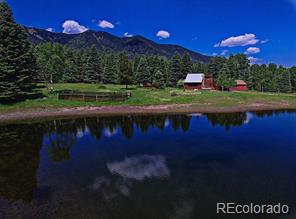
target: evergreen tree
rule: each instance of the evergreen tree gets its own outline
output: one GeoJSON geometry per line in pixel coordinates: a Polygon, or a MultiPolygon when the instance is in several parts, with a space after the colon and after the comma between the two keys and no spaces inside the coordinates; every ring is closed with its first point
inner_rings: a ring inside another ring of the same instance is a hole
{"type": "Polygon", "coordinates": [[[228,67],[232,78],[239,78],[238,69],[238,65],[237,61],[236,56],[235,56],[232,54],[231,54],[227,62],[228,67]]]}
{"type": "Polygon", "coordinates": [[[102,70],[101,61],[99,58],[98,52],[94,44],[90,49],[88,54],[86,67],[85,76],[85,82],[92,83],[98,83],[102,81],[102,74],[103,76],[102,70]]]}
{"type": "Polygon", "coordinates": [[[193,72],[196,73],[208,73],[209,69],[208,71],[208,65],[204,63],[200,62],[196,62],[198,63],[194,63],[193,66],[193,72]]]}
{"type": "Polygon", "coordinates": [[[136,75],[136,80],[137,84],[140,84],[145,85],[149,83],[151,83],[151,77],[149,68],[148,63],[145,57],[142,57],[140,60],[139,64],[137,68],[136,75]]]}
{"type": "Polygon", "coordinates": [[[237,67],[238,75],[239,79],[241,79],[245,81],[248,85],[252,82],[252,79],[249,71],[250,63],[250,62],[245,54],[238,54],[237,56],[236,54],[237,63],[237,67]]]}
{"type": "Polygon", "coordinates": [[[85,77],[85,70],[87,61],[86,59],[86,55],[84,50],[82,50],[75,53],[75,61],[74,59],[75,67],[75,81],[78,82],[83,82],[85,77]]]}
{"type": "Polygon", "coordinates": [[[128,85],[132,84],[133,80],[133,75],[132,66],[129,61],[128,58],[127,54],[123,53],[122,52],[119,56],[119,79],[121,84],[125,84],[127,89],[128,87],[128,85]]]}
{"type": "Polygon", "coordinates": [[[291,67],[289,71],[290,71],[291,79],[292,91],[295,92],[296,92],[296,67],[294,66],[295,67],[291,67]]]}
{"type": "Polygon", "coordinates": [[[118,82],[118,68],[117,57],[112,53],[108,54],[107,54],[105,58],[105,65],[104,69],[103,82],[107,84],[117,84],[118,82]]]}
{"type": "Polygon", "coordinates": [[[218,77],[218,75],[223,66],[227,61],[228,60],[224,57],[212,57],[210,62],[208,68],[209,73],[212,74],[214,79],[217,79],[218,77]]]}
{"type": "Polygon", "coordinates": [[[65,67],[64,65],[65,71],[63,75],[62,80],[64,82],[75,82],[76,80],[76,67],[75,63],[74,54],[73,50],[67,47],[64,48],[65,58],[65,67]]]}
{"type": "Polygon", "coordinates": [[[28,41],[27,40],[27,36],[25,30],[19,25],[15,22],[12,11],[6,1],[2,1],[0,4],[0,99],[16,99],[21,96],[29,94],[33,91],[34,87],[33,80],[36,74],[37,67],[35,58],[32,50],[28,41]]]}
{"type": "Polygon", "coordinates": [[[219,75],[218,73],[217,83],[220,87],[221,86],[223,92],[226,89],[228,89],[233,86],[235,85],[235,83],[234,79],[231,78],[229,69],[226,63],[225,63],[221,69],[220,70],[219,75]]]}
{"type": "Polygon", "coordinates": [[[175,53],[175,54],[171,60],[170,63],[169,83],[169,85],[175,87],[177,84],[179,80],[183,79],[182,68],[182,61],[180,55],[177,53],[175,53]]]}
{"type": "Polygon", "coordinates": [[[153,82],[153,86],[155,86],[157,88],[165,88],[166,84],[166,79],[164,73],[162,71],[158,70],[155,75],[154,78],[153,82]]]}
{"type": "Polygon", "coordinates": [[[183,57],[182,60],[182,73],[183,79],[185,79],[187,75],[187,74],[192,73],[193,69],[193,63],[189,53],[187,52],[186,52],[183,57]]]}
{"type": "Polygon", "coordinates": [[[291,82],[290,72],[286,69],[282,67],[280,67],[278,71],[279,71],[279,76],[278,87],[278,91],[281,92],[286,93],[290,93],[292,91],[291,82]]]}

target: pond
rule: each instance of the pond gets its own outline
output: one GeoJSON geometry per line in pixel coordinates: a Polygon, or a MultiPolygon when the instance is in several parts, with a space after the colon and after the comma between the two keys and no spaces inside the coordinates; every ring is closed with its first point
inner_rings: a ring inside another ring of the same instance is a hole
{"type": "MultiPolygon", "coordinates": [[[[224,218],[216,213],[216,202],[226,202],[268,204],[282,203],[289,205],[291,211],[289,216],[280,215],[274,218],[296,218],[296,111],[277,111],[275,112],[247,112],[227,114],[214,114],[135,116],[102,117],[55,120],[37,123],[0,125],[0,218],[74,218],[135,219],[224,218]]],[[[258,218],[272,218],[264,215],[258,218]]]]}

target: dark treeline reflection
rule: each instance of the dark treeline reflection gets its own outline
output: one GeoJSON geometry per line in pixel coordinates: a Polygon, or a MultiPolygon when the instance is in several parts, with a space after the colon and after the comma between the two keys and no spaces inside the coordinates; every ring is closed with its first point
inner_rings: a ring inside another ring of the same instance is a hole
{"type": "Polygon", "coordinates": [[[25,202],[29,202],[32,200],[33,192],[37,185],[37,173],[40,161],[40,148],[41,150],[44,131],[44,126],[40,124],[33,124],[31,125],[11,125],[3,127],[0,126],[0,197],[9,200],[21,200],[25,202]]]}
{"type": "MultiPolygon", "coordinates": [[[[87,133],[97,140],[101,140],[107,129],[109,133],[116,133],[116,131],[121,130],[122,135],[128,139],[132,138],[136,130],[145,133],[154,128],[161,130],[168,128],[172,129],[176,131],[180,130],[186,133],[189,129],[193,116],[187,115],[170,115],[168,116],[162,115],[150,116],[126,116],[108,117],[86,118],[62,120],[55,120],[42,123],[0,126],[0,197],[8,200],[30,202],[32,200],[34,190],[37,186],[37,173],[40,161],[40,151],[43,145],[48,155],[53,162],[63,162],[71,159],[70,154],[73,147],[77,142],[78,138],[87,133]]],[[[281,113],[291,113],[296,111],[277,111],[275,112],[233,113],[229,114],[208,114],[204,115],[212,126],[221,126],[228,130],[232,127],[238,127],[248,122],[248,114],[259,117],[270,116],[281,113]]]]}

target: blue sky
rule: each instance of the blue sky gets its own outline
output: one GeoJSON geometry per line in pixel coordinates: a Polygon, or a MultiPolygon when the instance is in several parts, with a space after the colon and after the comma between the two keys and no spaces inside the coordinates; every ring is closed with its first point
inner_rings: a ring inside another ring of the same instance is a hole
{"type": "Polygon", "coordinates": [[[64,1],[58,0],[7,0],[14,12],[17,22],[24,25],[47,29],[51,28],[57,32],[75,33],[88,29],[103,30],[118,36],[141,35],[160,43],[177,44],[198,52],[209,55],[215,54],[227,56],[231,53],[238,53],[247,52],[252,62],[265,63],[273,62],[287,66],[296,65],[296,0],[177,0],[103,0],[64,1]]]}

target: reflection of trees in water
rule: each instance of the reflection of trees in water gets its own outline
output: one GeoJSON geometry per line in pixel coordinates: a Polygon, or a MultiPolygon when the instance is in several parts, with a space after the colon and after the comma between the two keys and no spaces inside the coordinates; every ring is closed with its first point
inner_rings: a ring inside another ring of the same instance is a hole
{"type": "Polygon", "coordinates": [[[0,127],[0,197],[12,201],[21,200],[25,202],[30,202],[32,199],[33,191],[37,186],[37,173],[40,161],[40,150],[42,146],[42,142],[44,131],[43,125],[39,124],[31,124],[29,125],[11,125],[0,127]]]}
{"type": "Polygon", "coordinates": [[[240,113],[230,113],[212,114],[208,114],[206,115],[208,120],[214,127],[218,125],[225,127],[228,131],[231,127],[231,126],[236,127],[242,126],[247,119],[247,114],[246,112],[242,112],[240,113]]]}
{"type": "MultiPolygon", "coordinates": [[[[76,142],[78,130],[77,129],[77,121],[79,120],[56,120],[49,122],[46,124],[46,128],[48,140],[48,144],[46,145],[48,148],[48,154],[51,159],[56,162],[60,162],[68,160],[70,160],[70,152],[72,147],[76,142]]],[[[81,130],[85,127],[80,127],[81,130]]]]}
{"type": "Polygon", "coordinates": [[[279,115],[285,113],[291,114],[296,112],[295,110],[277,110],[273,111],[263,111],[251,112],[254,114],[258,117],[271,117],[269,116],[279,115]]]}
{"type": "MultiPolygon", "coordinates": [[[[250,118],[248,118],[248,113],[244,112],[239,112],[241,113],[230,113],[210,114],[206,114],[208,120],[214,127],[218,125],[225,127],[228,131],[231,127],[237,127],[241,126],[246,123],[248,123],[250,118]]],[[[250,112],[249,114],[254,115],[261,118],[264,117],[268,117],[285,113],[295,113],[295,110],[278,110],[276,111],[264,111],[250,112]]]]}

